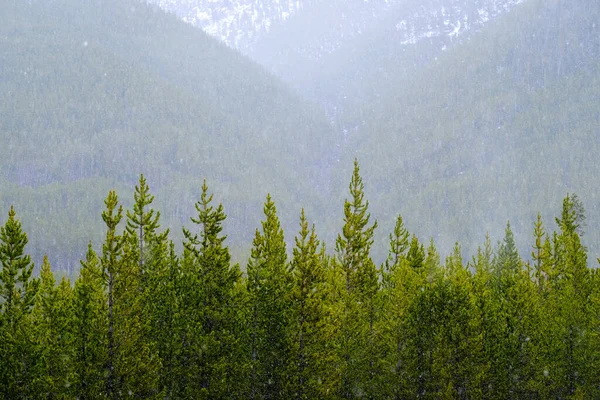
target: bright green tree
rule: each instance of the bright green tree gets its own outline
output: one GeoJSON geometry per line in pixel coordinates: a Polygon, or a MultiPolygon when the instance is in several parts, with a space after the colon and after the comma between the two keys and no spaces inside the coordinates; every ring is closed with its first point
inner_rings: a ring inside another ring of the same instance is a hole
{"type": "Polygon", "coordinates": [[[26,233],[22,231],[21,223],[17,218],[13,207],[11,207],[5,225],[0,228],[0,260],[2,267],[0,279],[0,395],[5,398],[20,398],[26,395],[32,384],[33,372],[35,365],[35,348],[32,342],[30,327],[31,322],[30,316],[39,284],[39,280],[32,278],[34,265],[29,255],[25,254],[25,247],[28,242],[26,233]]]}
{"type": "Polygon", "coordinates": [[[587,366],[589,355],[595,352],[593,338],[589,333],[593,323],[590,317],[589,306],[592,293],[592,277],[587,265],[587,249],[582,245],[580,235],[584,212],[582,205],[574,195],[567,195],[564,200],[560,218],[555,219],[561,231],[553,236],[553,248],[554,270],[550,281],[551,291],[549,302],[555,312],[554,323],[551,333],[554,338],[549,361],[552,368],[552,379],[550,383],[553,388],[552,395],[557,397],[580,396],[591,396],[598,391],[588,378],[594,376],[587,366]]]}
{"type": "Polygon", "coordinates": [[[265,219],[262,223],[262,232],[257,229],[247,268],[248,313],[250,353],[249,397],[253,399],[274,399],[284,397],[288,379],[288,365],[292,357],[288,339],[291,321],[290,317],[293,277],[287,262],[286,247],[275,205],[268,194],[264,208],[265,219]]]}
{"type": "Polygon", "coordinates": [[[387,398],[401,399],[415,395],[406,378],[411,371],[407,368],[407,337],[408,333],[407,320],[407,312],[419,291],[425,284],[424,276],[420,272],[411,267],[407,258],[407,253],[410,245],[409,240],[409,234],[405,227],[401,216],[398,216],[393,233],[389,237],[390,244],[388,257],[383,268],[382,285],[383,312],[378,322],[383,349],[382,354],[382,379],[380,383],[381,394],[387,398]]]}
{"type": "Polygon", "coordinates": [[[74,379],[73,360],[73,295],[71,285],[67,279],[63,278],[57,288],[56,283],[48,258],[44,257],[40,275],[40,287],[36,295],[35,304],[32,312],[37,350],[38,364],[36,374],[36,379],[33,384],[34,392],[39,394],[44,393],[48,399],[68,398],[71,393],[71,383],[74,379]]]}
{"type": "Polygon", "coordinates": [[[323,248],[319,249],[320,243],[316,234],[314,225],[310,228],[303,209],[300,218],[300,231],[295,240],[296,245],[293,251],[293,259],[291,265],[294,282],[292,294],[292,316],[293,320],[290,330],[291,345],[294,359],[290,363],[294,367],[292,373],[293,381],[289,392],[297,399],[327,398],[329,394],[330,384],[328,380],[328,368],[333,356],[331,348],[327,344],[329,337],[327,322],[327,305],[325,257],[323,248]]]}
{"type": "Polygon", "coordinates": [[[379,366],[376,350],[377,340],[376,323],[380,310],[380,304],[378,296],[379,285],[376,267],[370,256],[376,222],[369,226],[368,202],[364,198],[364,186],[359,169],[358,161],[355,159],[353,172],[349,188],[351,198],[344,203],[344,226],[336,241],[336,256],[335,265],[345,284],[345,290],[340,293],[340,321],[338,350],[340,383],[339,396],[343,398],[351,398],[358,395],[375,396],[375,380],[379,366]]]}

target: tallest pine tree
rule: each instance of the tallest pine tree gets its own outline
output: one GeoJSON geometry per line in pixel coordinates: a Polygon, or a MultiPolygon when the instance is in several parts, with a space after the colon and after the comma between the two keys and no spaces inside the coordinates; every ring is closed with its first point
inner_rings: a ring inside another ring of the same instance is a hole
{"type": "Polygon", "coordinates": [[[370,256],[370,250],[373,243],[373,235],[378,223],[369,224],[368,202],[364,198],[364,185],[360,175],[358,161],[355,159],[353,174],[349,187],[351,199],[344,202],[344,224],[343,229],[336,242],[337,257],[335,266],[344,286],[340,291],[340,313],[339,347],[340,398],[351,398],[363,393],[368,397],[375,396],[373,384],[374,384],[376,363],[374,348],[376,339],[374,330],[377,313],[377,297],[379,286],[376,267],[370,256]]]}

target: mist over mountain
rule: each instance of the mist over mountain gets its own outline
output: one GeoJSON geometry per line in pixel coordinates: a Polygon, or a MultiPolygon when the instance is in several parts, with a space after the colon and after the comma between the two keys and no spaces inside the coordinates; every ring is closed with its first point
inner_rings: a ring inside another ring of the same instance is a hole
{"type": "MultiPolygon", "coordinates": [[[[487,231],[498,237],[509,218],[519,235],[528,236],[537,210],[552,216],[553,205],[567,192],[580,192],[594,220],[596,192],[586,183],[599,171],[589,155],[597,145],[597,114],[590,106],[598,98],[596,60],[598,53],[597,5],[590,2],[500,0],[458,1],[358,1],[298,2],[293,9],[276,10],[266,2],[252,2],[252,7],[262,10],[264,18],[274,22],[267,26],[236,25],[237,31],[251,32],[252,41],[233,43],[221,30],[207,30],[268,68],[304,96],[321,105],[337,131],[338,142],[332,150],[333,160],[342,160],[332,172],[340,197],[351,160],[357,155],[374,178],[373,203],[382,214],[381,247],[392,224],[394,212],[402,212],[423,237],[433,236],[449,250],[457,228],[466,250],[471,253],[487,231]],[[476,232],[469,229],[479,221],[483,223],[476,232]]],[[[170,9],[184,14],[190,3],[171,2],[170,9]]],[[[243,8],[229,7],[228,21],[243,8]]]]}
{"type": "Polygon", "coordinates": [[[265,195],[270,192],[283,210],[290,206],[288,224],[294,224],[301,207],[320,204],[307,198],[326,194],[328,185],[322,171],[333,128],[317,109],[296,96],[265,69],[244,58],[215,39],[154,7],[135,1],[79,1],[62,0],[7,3],[0,17],[0,65],[1,75],[0,126],[2,168],[0,188],[2,209],[7,209],[12,203],[22,215],[38,260],[45,251],[59,264],[75,268],[89,240],[99,241],[102,231],[100,213],[103,199],[110,188],[116,188],[125,204],[132,202],[132,189],[141,172],[146,175],[157,196],[158,207],[164,210],[163,221],[166,226],[180,226],[190,221],[204,177],[228,208],[230,237],[234,248],[250,238],[258,221],[265,195]]]}
{"type": "MultiPolygon", "coordinates": [[[[92,1],[84,4],[63,0],[7,4],[0,18],[2,93],[0,131],[2,138],[2,207],[14,204],[28,216],[23,220],[38,253],[49,252],[73,268],[87,242],[101,237],[99,213],[106,190],[116,186],[126,206],[139,173],[147,175],[167,227],[188,223],[204,177],[230,216],[227,227],[234,253],[244,259],[266,195],[269,191],[280,206],[285,228],[294,227],[301,206],[318,221],[323,237],[332,244],[339,229],[353,158],[359,157],[374,218],[380,221],[375,249],[378,260],[386,256],[386,238],[398,212],[423,240],[433,237],[444,254],[459,239],[466,254],[472,254],[487,232],[498,238],[509,218],[519,239],[527,238],[538,210],[550,221],[566,192],[577,192],[587,207],[589,224],[599,222],[593,180],[599,171],[593,156],[598,148],[598,25],[598,5],[590,1],[526,0],[366,1],[92,1]]],[[[595,253],[599,235],[591,231],[584,240],[595,253]]]]}

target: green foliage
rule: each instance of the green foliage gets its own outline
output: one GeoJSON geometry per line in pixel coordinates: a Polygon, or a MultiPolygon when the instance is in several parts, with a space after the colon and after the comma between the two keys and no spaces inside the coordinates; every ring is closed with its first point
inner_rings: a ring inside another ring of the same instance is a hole
{"type": "Polygon", "coordinates": [[[285,396],[289,365],[293,361],[288,336],[291,323],[290,317],[293,276],[287,262],[286,245],[274,202],[268,194],[264,207],[265,219],[262,223],[262,232],[257,229],[247,267],[247,282],[248,302],[247,315],[250,346],[250,376],[248,397],[273,399],[285,396]]]}
{"type": "Polygon", "coordinates": [[[73,385],[73,390],[80,399],[94,399],[105,393],[105,367],[108,355],[106,328],[108,324],[108,315],[107,298],[104,289],[104,283],[100,261],[90,244],[87,251],[85,261],[81,261],[81,267],[79,276],[75,283],[73,293],[73,304],[74,314],[72,330],[73,334],[73,370],[75,374],[73,385]]]}
{"type": "Polygon", "coordinates": [[[370,256],[370,250],[373,243],[373,235],[378,223],[376,222],[369,226],[368,202],[364,198],[364,186],[360,173],[358,161],[355,160],[351,181],[349,186],[350,196],[344,203],[344,226],[336,241],[336,257],[334,267],[339,269],[339,274],[345,284],[339,298],[341,314],[338,342],[339,374],[341,382],[339,393],[340,398],[350,398],[364,394],[370,397],[374,395],[374,381],[377,375],[376,324],[380,311],[379,284],[376,267],[370,256]],[[363,342],[363,347],[357,344],[363,342]]]}
{"type": "Polygon", "coordinates": [[[40,286],[35,298],[35,306],[32,313],[35,335],[35,343],[38,361],[32,391],[38,394],[43,393],[49,398],[57,399],[68,398],[72,395],[71,386],[75,374],[72,366],[74,343],[74,326],[73,291],[69,281],[63,278],[57,288],[49,260],[45,257],[40,274],[40,286]]]}
{"type": "Polygon", "coordinates": [[[129,213],[130,231],[117,232],[124,213],[115,191],[108,192],[102,217],[107,229],[100,258],[90,244],[73,289],[66,278],[57,283],[47,257],[42,265],[39,279],[33,278],[33,265],[24,250],[27,239],[13,210],[0,232],[1,288],[0,338],[2,395],[7,398],[186,398],[407,399],[597,398],[600,360],[600,301],[598,272],[588,266],[588,250],[581,242],[579,224],[584,220],[583,207],[568,194],[558,220],[561,231],[548,235],[539,215],[534,224],[532,262],[522,260],[509,223],[504,238],[494,250],[489,235],[470,262],[465,263],[458,242],[443,264],[432,240],[427,248],[407,231],[400,216],[389,239],[389,257],[378,271],[369,255],[376,223],[371,224],[361,176],[355,162],[342,232],[338,238],[335,256],[329,256],[303,212],[289,263],[284,236],[274,202],[267,196],[261,230],[257,229],[245,275],[233,264],[222,228],[226,218],[222,205],[214,206],[206,184],[196,205],[197,215],[191,218],[194,229],[184,229],[183,253],[178,255],[168,233],[157,234],[158,218],[147,219],[148,189],[139,189],[135,199],[141,206],[129,213]],[[154,221],[140,231],[134,220],[154,221]]]}
{"type": "Polygon", "coordinates": [[[328,368],[335,355],[327,341],[331,333],[327,321],[328,312],[326,277],[326,269],[327,265],[324,247],[319,250],[320,242],[316,234],[314,224],[310,230],[303,208],[300,218],[300,232],[296,237],[291,266],[294,282],[291,295],[292,303],[292,317],[289,336],[291,349],[290,374],[294,380],[290,385],[289,393],[298,399],[328,398],[332,387],[332,381],[331,372],[328,368]]]}
{"type": "Polygon", "coordinates": [[[198,216],[190,219],[197,227],[198,234],[184,228],[184,255],[182,266],[184,276],[181,284],[184,291],[181,295],[184,299],[179,322],[184,328],[180,333],[184,346],[180,373],[185,374],[184,385],[178,389],[180,394],[186,397],[215,399],[224,398],[235,391],[231,388],[237,383],[240,370],[231,356],[240,352],[238,341],[234,334],[236,325],[240,322],[236,317],[236,309],[239,305],[240,300],[235,292],[235,287],[241,277],[239,265],[232,266],[229,250],[225,244],[226,236],[222,235],[223,223],[226,218],[222,204],[216,207],[212,205],[213,195],[208,193],[208,187],[204,181],[200,200],[195,205],[198,216]]]}
{"type": "Polygon", "coordinates": [[[35,361],[35,350],[32,336],[30,315],[39,285],[39,280],[32,277],[34,266],[29,255],[24,253],[28,240],[26,233],[22,231],[21,223],[17,218],[13,207],[11,207],[5,225],[0,228],[0,260],[2,267],[0,279],[0,394],[7,398],[17,398],[27,396],[32,384],[35,361]]]}

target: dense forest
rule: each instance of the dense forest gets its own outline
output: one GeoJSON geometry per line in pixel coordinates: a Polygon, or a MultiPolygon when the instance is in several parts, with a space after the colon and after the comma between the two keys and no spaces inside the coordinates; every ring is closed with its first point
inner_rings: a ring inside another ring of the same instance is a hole
{"type": "Polygon", "coordinates": [[[302,209],[293,248],[288,249],[274,200],[269,194],[264,204],[264,218],[251,243],[251,255],[244,265],[233,264],[223,228],[227,214],[204,183],[192,217],[182,230],[183,250],[178,252],[169,230],[161,228],[161,214],[153,208],[154,198],[143,174],[136,185],[131,208],[126,211],[115,191],[109,191],[101,216],[105,235],[102,243],[90,243],[75,282],[63,277],[57,284],[49,258],[45,258],[38,278],[27,250],[28,238],[13,207],[0,231],[0,398],[135,398],[368,399],[498,399],[599,398],[600,392],[600,276],[589,262],[584,244],[585,210],[577,194],[568,194],[555,221],[558,231],[550,232],[539,216],[532,228],[528,254],[520,255],[510,224],[496,245],[486,236],[474,257],[464,260],[458,243],[449,256],[442,258],[433,240],[425,244],[405,228],[402,216],[397,216],[388,244],[389,254],[385,262],[377,266],[371,254],[378,223],[371,218],[359,167],[355,161],[341,221],[338,239],[326,248],[309,216],[302,209]]]}

